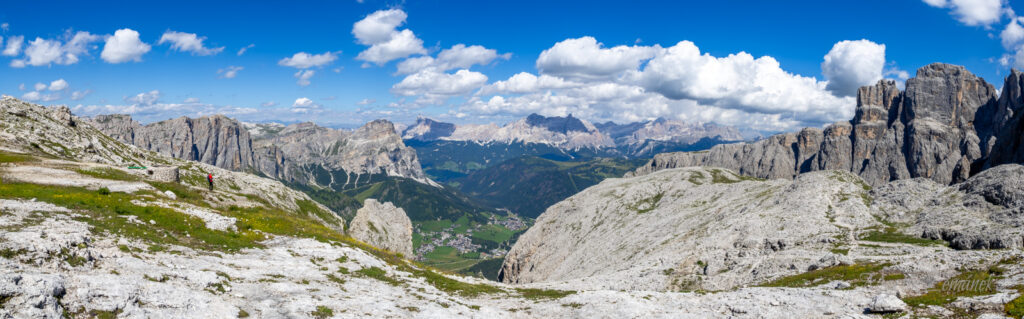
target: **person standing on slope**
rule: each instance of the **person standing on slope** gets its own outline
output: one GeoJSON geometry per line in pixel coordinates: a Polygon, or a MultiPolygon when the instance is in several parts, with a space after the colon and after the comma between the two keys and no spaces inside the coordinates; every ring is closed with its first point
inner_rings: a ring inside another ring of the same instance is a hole
{"type": "Polygon", "coordinates": [[[209,173],[208,176],[209,190],[212,191],[213,191],[213,178],[212,173],[209,173]]]}

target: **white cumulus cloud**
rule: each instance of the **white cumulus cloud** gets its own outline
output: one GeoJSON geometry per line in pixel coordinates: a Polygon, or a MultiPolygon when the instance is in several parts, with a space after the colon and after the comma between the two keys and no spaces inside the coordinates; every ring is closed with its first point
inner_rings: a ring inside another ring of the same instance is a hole
{"type": "Polygon", "coordinates": [[[941,8],[948,8],[957,20],[966,25],[973,26],[988,26],[999,21],[1001,16],[1009,11],[1005,0],[924,0],[924,2],[931,6],[941,8]]]}
{"type": "MultiPolygon", "coordinates": [[[[92,43],[101,39],[100,37],[84,31],[80,31],[73,34],[69,32],[64,36],[66,40],[37,38],[29,43],[25,49],[23,58],[12,60],[11,67],[38,66],[48,66],[54,64],[69,65],[79,62],[79,57],[83,55],[87,55],[92,43]]],[[[12,39],[8,44],[8,50],[5,50],[5,56],[9,52],[11,56],[16,56],[20,50],[22,39],[12,39]]]]}
{"type": "Polygon", "coordinates": [[[718,57],[702,53],[692,42],[682,41],[651,60],[635,77],[639,84],[647,90],[659,93],[670,99],[689,99],[707,105],[753,113],[776,114],[787,113],[801,121],[824,123],[851,118],[853,114],[854,102],[852,97],[837,97],[825,88],[826,84],[811,77],[800,76],[787,72],[781,68],[778,61],[768,55],[758,58],[744,52],[718,57]]]}
{"type": "Polygon", "coordinates": [[[537,76],[527,72],[520,72],[510,77],[509,79],[495,82],[481,89],[479,94],[508,93],[531,93],[548,90],[569,88],[582,86],[582,84],[565,80],[558,77],[547,75],[543,75],[537,76]]]}
{"type": "Polygon", "coordinates": [[[450,96],[469,93],[485,84],[488,77],[481,73],[463,69],[453,73],[445,73],[432,70],[427,70],[407,76],[400,82],[394,85],[391,91],[396,94],[408,96],[417,95],[424,95],[432,97],[439,96],[450,96]]]}
{"type": "Polygon", "coordinates": [[[105,62],[116,64],[131,61],[137,62],[141,61],[141,56],[150,51],[151,47],[140,40],[138,31],[126,28],[115,31],[114,35],[107,38],[103,49],[101,53],[101,57],[105,62]]]}
{"type": "Polygon", "coordinates": [[[320,54],[311,54],[304,52],[294,53],[294,56],[284,58],[278,62],[279,65],[301,69],[305,69],[315,67],[321,67],[331,63],[337,59],[337,55],[331,52],[327,52],[320,54]]]}
{"type": "Polygon", "coordinates": [[[293,107],[305,107],[312,106],[314,102],[310,99],[305,97],[301,97],[301,98],[296,99],[294,103],[293,102],[293,107]]]}
{"type": "Polygon", "coordinates": [[[59,80],[52,81],[48,87],[49,91],[61,91],[66,89],[70,86],[69,85],[67,81],[63,79],[57,79],[59,80]]]}
{"type": "Polygon", "coordinates": [[[883,69],[885,65],[885,45],[864,39],[853,41],[848,40],[837,42],[825,56],[821,65],[822,73],[828,81],[827,89],[840,96],[855,96],[859,87],[873,84],[882,78],[883,69]]]}
{"type": "Polygon", "coordinates": [[[23,44],[24,40],[24,36],[11,36],[6,39],[8,40],[4,49],[0,54],[7,56],[16,56],[20,54],[23,44]]]}
{"type": "Polygon", "coordinates": [[[378,10],[353,25],[352,33],[359,43],[370,47],[358,54],[357,59],[381,65],[393,60],[407,57],[414,54],[426,54],[426,50],[423,46],[423,41],[415,36],[410,29],[397,30],[397,26],[403,25],[408,15],[401,9],[378,10]]]}
{"type": "Polygon", "coordinates": [[[159,100],[161,96],[160,90],[152,90],[154,91],[144,92],[140,93],[133,96],[125,96],[124,101],[133,105],[138,105],[147,106],[156,104],[159,100]]]}
{"type": "Polygon", "coordinates": [[[217,54],[223,51],[225,47],[208,48],[203,43],[206,39],[206,37],[201,37],[194,33],[189,33],[173,31],[167,31],[162,35],[157,44],[160,45],[167,43],[171,43],[171,49],[184,52],[190,52],[194,55],[199,55],[204,56],[217,54]]]}
{"type": "Polygon", "coordinates": [[[658,46],[626,46],[622,45],[610,48],[606,48],[594,38],[589,36],[580,38],[563,40],[552,47],[542,52],[536,62],[536,67],[541,73],[569,78],[590,79],[608,79],[628,70],[634,70],[644,61],[653,57],[662,49],[658,46]]]}
{"type": "Polygon", "coordinates": [[[303,113],[301,114],[310,113],[318,113],[322,111],[321,105],[315,103],[310,99],[306,97],[302,97],[295,100],[289,112],[296,113],[303,113]]]}
{"type": "Polygon", "coordinates": [[[441,51],[436,58],[425,56],[410,58],[403,61],[397,65],[398,74],[408,74],[415,73],[427,68],[435,68],[439,71],[445,71],[453,69],[467,69],[474,65],[486,65],[499,58],[508,60],[511,56],[511,53],[498,54],[496,50],[477,45],[467,46],[463,44],[456,44],[450,48],[441,51]]]}

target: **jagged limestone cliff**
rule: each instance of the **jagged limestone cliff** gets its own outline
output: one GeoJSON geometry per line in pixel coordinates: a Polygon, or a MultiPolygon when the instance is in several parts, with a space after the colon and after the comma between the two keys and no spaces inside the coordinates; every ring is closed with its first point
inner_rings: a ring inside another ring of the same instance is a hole
{"type": "Polygon", "coordinates": [[[1019,127],[1019,116],[1012,116],[1022,103],[1014,102],[1015,83],[1021,81],[1019,72],[1013,72],[1008,78],[1004,97],[997,101],[997,93],[994,87],[960,66],[938,63],[919,68],[916,77],[907,80],[905,91],[900,92],[892,80],[882,80],[873,86],[862,87],[858,92],[856,116],[851,121],[836,123],[824,129],[807,128],[797,133],[779,134],[757,142],[718,145],[706,152],[668,153],[656,155],[653,160],[630,175],[640,175],[667,168],[695,166],[712,166],[733,169],[744,175],[762,178],[792,178],[801,173],[821,170],[838,169],[852,172],[860,176],[871,185],[877,186],[893,180],[922,177],[944,184],[964,181],[986,163],[986,155],[997,154],[992,160],[997,164],[1013,162],[1004,158],[1013,151],[983,152],[983,144],[985,149],[1012,148],[1014,130],[1006,127],[1019,127]],[[999,140],[990,137],[1005,135],[999,140]],[[996,118],[990,114],[1004,114],[996,118]]]}
{"type": "Polygon", "coordinates": [[[329,187],[338,184],[353,184],[374,174],[407,177],[427,184],[436,185],[423,173],[413,149],[406,147],[390,122],[383,120],[372,121],[352,132],[321,127],[311,123],[301,123],[290,125],[274,132],[264,132],[254,137],[241,122],[219,115],[192,119],[185,117],[144,125],[133,120],[127,115],[102,115],[92,118],[91,124],[118,141],[177,158],[197,161],[236,171],[254,171],[286,182],[329,187]],[[318,180],[322,175],[332,177],[337,174],[323,172],[340,172],[346,180],[318,180]]]}

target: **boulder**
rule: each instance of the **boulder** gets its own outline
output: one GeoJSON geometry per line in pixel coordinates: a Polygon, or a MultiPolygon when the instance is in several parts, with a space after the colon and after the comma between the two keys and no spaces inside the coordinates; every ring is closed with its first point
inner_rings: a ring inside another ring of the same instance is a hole
{"type": "Polygon", "coordinates": [[[880,294],[872,299],[871,303],[868,310],[873,313],[890,313],[906,311],[907,307],[906,303],[896,296],[888,294],[880,294]]]}
{"type": "Polygon", "coordinates": [[[412,225],[411,221],[403,209],[396,207],[391,202],[380,203],[373,199],[365,199],[363,207],[358,210],[349,227],[349,234],[354,238],[360,240],[376,247],[399,253],[407,257],[413,256],[412,243],[412,225]]]}

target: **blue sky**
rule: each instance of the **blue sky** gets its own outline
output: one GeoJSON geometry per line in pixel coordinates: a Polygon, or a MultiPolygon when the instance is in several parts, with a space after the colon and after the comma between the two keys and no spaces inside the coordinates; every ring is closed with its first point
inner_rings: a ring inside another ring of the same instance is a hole
{"type": "Polygon", "coordinates": [[[419,114],[457,123],[505,122],[533,112],[549,115],[573,114],[589,120],[626,122],[663,116],[688,121],[716,122],[759,131],[783,131],[848,119],[853,113],[852,89],[885,77],[901,82],[918,67],[933,62],[960,64],[999,87],[1024,42],[1024,31],[1009,2],[998,0],[862,1],[792,1],[781,3],[750,1],[681,2],[519,1],[510,4],[488,1],[429,1],[387,2],[317,1],[283,4],[239,2],[105,2],[6,3],[0,14],[4,50],[23,36],[21,49],[0,57],[0,92],[39,103],[71,105],[78,115],[127,111],[143,121],[221,113],[251,121],[314,121],[325,125],[350,127],[379,117],[410,124],[419,114]],[[26,51],[37,38],[59,46],[45,50],[26,51]],[[87,41],[76,50],[70,44],[79,31],[87,41]],[[123,45],[104,54],[113,37],[123,45]],[[320,55],[320,59],[302,59],[298,54],[320,55]],[[231,66],[239,70],[230,78],[224,77],[231,66]],[[409,66],[401,73],[397,67],[411,58],[409,66]],[[353,26],[366,21],[363,32],[353,26]],[[36,91],[37,82],[47,87],[36,91]]]}

